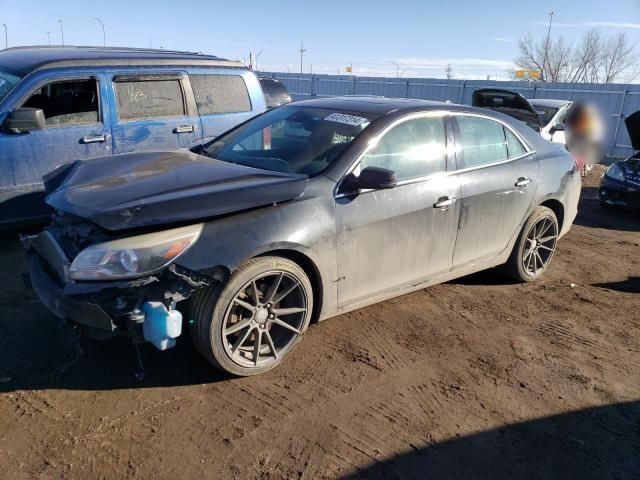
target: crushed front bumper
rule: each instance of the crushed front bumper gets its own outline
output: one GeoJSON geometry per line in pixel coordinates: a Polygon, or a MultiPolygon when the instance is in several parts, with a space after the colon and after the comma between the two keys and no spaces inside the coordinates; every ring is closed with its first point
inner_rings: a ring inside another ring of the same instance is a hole
{"type": "Polygon", "coordinates": [[[53,314],[62,319],[71,320],[79,324],[110,332],[116,331],[116,327],[111,317],[99,306],[89,302],[76,300],[63,294],[63,290],[46,270],[41,257],[35,252],[30,252],[28,257],[29,265],[29,272],[31,283],[36,294],[40,300],[53,314]]]}

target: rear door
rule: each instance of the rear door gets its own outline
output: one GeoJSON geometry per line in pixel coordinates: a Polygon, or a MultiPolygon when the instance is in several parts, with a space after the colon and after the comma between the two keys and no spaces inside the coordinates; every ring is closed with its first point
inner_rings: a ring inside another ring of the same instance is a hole
{"type": "Polygon", "coordinates": [[[353,171],[357,176],[362,169],[371,166],[390,169],[396,172],[399,184],[395,188],[365,191],[357,193],[341,192],[336,196],[337,260],[339,275],[338,293],[340,306],[356,303],[374,295],[396,290],[449,271],[451,267],[457,228],[459,211],[456,199],[460,193],[457,179],[446,175],[447,153],[447,137],[445,131],[445,117],[441,114],[408,118],[393,126],[359,160],[353,171]]]}
{"type": "Polygon", "coordinates": [[[182,148],[190,148],[202,142],[198,118],[191,90],[185,73],[136,74],[113,75],[113,94],[112,103],[114,112],[113,133],[113,149],[116,154],[147,150],[170,150],[182,148]]]}
{"type": "Polygon", "coordinates": [[[453,262],[454,270],[495,256],[504,251],[512,237],[518,233],[533,200],[538,183],[538,162],[534,152],[529,149],[508,126],[489,118],[476,115],[459,114],[453,117],[456,126],[457,154],[457,177],[461,187],[460,216],[453,262]]]}

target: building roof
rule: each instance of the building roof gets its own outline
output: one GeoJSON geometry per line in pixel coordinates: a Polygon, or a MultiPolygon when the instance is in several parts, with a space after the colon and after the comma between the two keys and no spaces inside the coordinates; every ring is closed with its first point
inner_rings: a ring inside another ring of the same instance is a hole
{"type": "Polygon", "coordinates": [[[242,67],[242,63],[238,61],[231,61],[214,56],[197,53],[165,50],[132,48],[79,46],[28,46],[11,48],[0,51],[0,66],[17,74],[22,75],[47,66],[75,66],[98,65],[176,65],[195,64],[217,66],[242,67]]]}

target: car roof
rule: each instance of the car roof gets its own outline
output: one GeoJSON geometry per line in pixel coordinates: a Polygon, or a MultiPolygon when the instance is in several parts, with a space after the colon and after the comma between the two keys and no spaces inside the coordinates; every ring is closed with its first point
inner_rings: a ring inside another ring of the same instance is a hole
{"type": "Polygon", "coordinates": [[[560,107],[571,104],[572,102],[568,100],[550,99],[540,99],[536,98],[534,99],[528,99],[529,103],[540,106],[547,107],[560,107]]]}
{"type": "Polygon", "coordinates": [[[412,99],[383,97],[377,96],[344,96],[340,97],[335,97],[317,98],[295,102],[294,106],[303,106],[323,108],[339,110],[354,111],[379,115],[384,115],[395,111],[404,110],[437,110],[445,108],[449,110],[452,106],[459,107],[459,105],[446,102],[412,99]]]}
{"type": "Polygon", "coordinates": [[[82,66],[105,65],[180,65],[191,64],[232,67],[244,67],[240,61],[232,61],[210,55],[205,55],[198,53],[166,50],[134,48],[80,46],[26,46],[10,48],[0,51],[0,66],[22,75],[48,66],[82,66]]]}

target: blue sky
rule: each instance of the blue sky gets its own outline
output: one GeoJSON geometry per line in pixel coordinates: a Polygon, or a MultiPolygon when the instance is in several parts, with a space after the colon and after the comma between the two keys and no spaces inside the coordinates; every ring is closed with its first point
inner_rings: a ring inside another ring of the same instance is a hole
{"type": "MultiPolygon", "coordinates": [[[[194,0],[187,2],[160,0],[152,2],[113,0],[106,1],[68,0],[0,0],[0,22],[8,25],[9,45],[46,44],[49,30],[53,45],[61,42],[58,19],[62,19],[66,44],[98,45],[102,43],[102,30],[94,17],[99,16],[105,24],[108,45],[147,47],[200,51],[230,58],[248,60],[249,53],[263,51],[258,59],[261,70],[299,71],[299,48],[302,40],[307,51],[304,56],[304,70],[324,73],[344,72],[345,66],[353,63],[354,73],[362,75],[395,75],[397,62],[402,76],[443,77],[446,64],[451,63],[455,77],[474,78],[490,75],[495,79],[505,75],[517,53],[517,39],[526,32],[544,38],[549,11],[554,10],[552,37],[561,35],[574,43],[588,28],[595,27],[611,33],[624,30],[640,47],[640,0],[609,0],[601,2],[582,0],[491,1],[365,0],[326,0],[322,1],[258,0],[212,1],[194,0]]],[[[0,46],[4,46],[3,32],[0,28],[0,46]]]]}

